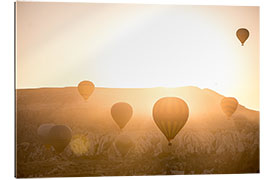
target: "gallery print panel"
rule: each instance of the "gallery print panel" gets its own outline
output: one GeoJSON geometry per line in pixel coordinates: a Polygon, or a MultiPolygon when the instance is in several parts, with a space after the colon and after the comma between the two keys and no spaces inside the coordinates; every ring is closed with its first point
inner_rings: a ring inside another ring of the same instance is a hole
{"type": "Polygon", "coordinates": [[[259,7],[251,6],[206,6],[135,4],[28,2],[19,2],[15,3],[16,21],[16,80],[16,137],[15,142],[16,159],[15,176],[19,178],[60,177],[162,175],[259,173],[259,122],[260,118],[259,97],[259,7]]]}

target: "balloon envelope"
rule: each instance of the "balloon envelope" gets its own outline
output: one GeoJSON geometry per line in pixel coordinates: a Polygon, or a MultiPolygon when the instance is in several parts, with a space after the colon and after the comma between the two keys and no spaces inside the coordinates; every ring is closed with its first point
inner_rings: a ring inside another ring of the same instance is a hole
{"type": "Polygon", "coordinates": [[[111,107],[111,113],[112,117],[119,127],[121,129],[125,127],[125,126],[128,122],[132,116],[133,110],[131,106],[128,103],[120,102],[115,104],[111,107]]]}
{"type": "Polygon", "coordinates": [[[129,136],[125,135],[121,135],[117,137],[114,143],[115,145],[115,146],[120,153],[123,157],[127,155],[126,154],[130,151],[132,147],[134,147],[135,144],[129,136]]]}
{"type": "Polygon", "coordinates": [[[155,136],[151,137],[150,141],[153,146],[157,145],[160,141],[160,138],[158,136],[155,136]]]}
{"type": "Polygon", "coordinates": [[[79,83],[78,86],[78,90],[81,96],[82,96],[86,101],[89,97],[93,92],[95,87],[93,83],[89,81],[83,81],[79,83]]]}
{"type": "Polygon", "coordinates": [[[238,100],[237,102],[236,98],[230,97],[224,97],[221,101],[221,103],[220,104],[223,111],[229,119],[232,115],[236,110],[238,106],[238,100]]]}
{"type": "Polygon", "coordinates": [[[241,29],[238,29],[236,33],[237,37],[240,41],[242,43],[242,47],[247,39],[248,39],[249,35],[249,31],[248,30],[244,28],[239,28],[241,29]]]}
{"type": "Polygon", "coordinates": [[[70,142],[70,141],[72,137],[72,132],[70,128],[68,126],[64,125],[55,125],[55,126],[51,128],[49,136],[50,138],[50,142],[51,144],[58,153],[62,152],[70,142]]]}
{"type": "Polygon", "coordinates": [[[52,123],[47,123],[49,124],[44,124],[40,125],[37,131],[38,136],[42,144],[46,146],[44,147],[49,147],[50,145],[49,133],[52,127],[56,125],[52,123]]]}
{"type": "Polygon", "coordinates": [[[153,110],[153,118],[156,124],[161,131],[166,137],[169,142],[169,145],[171,145],[170,141],[174,138],[183,127],[187,121],[188,119],[189,113],[189,109],[186,103],[182,99],[175,97],[167,97],[159,99],[154,105],[153,110]]]}

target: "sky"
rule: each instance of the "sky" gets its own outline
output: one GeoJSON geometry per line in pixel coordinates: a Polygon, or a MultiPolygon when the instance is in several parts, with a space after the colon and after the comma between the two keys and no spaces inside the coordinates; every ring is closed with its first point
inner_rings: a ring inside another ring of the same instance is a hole
{"type": "Polygon", "coordinates": [[[237,98],[240,104],[252,109],[259,110],[259,7],[221,6],[192,6],[170,5],[115,4],[75,3],[63,3],[17,2],[17,38],[16,85],[18,89],[23,88],[57,87],[76,86],[81,80],[91,80],[97,87],[120,88],[178,87],[187,86],[196,86],[200,88],[209,88],[225,96],[232,96],[237,98]],[[238,28],[247,28],[251,34],[243,47],[235,35],[238,28]]]}

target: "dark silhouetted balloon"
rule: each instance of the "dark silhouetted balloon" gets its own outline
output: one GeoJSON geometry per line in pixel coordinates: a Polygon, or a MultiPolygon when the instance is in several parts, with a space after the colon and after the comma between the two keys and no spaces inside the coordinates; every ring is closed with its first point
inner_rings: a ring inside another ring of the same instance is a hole
{"type": "Polygon", "coordinates": [[[238,100],[237,102],[236,98],[230,97],[224,97],[221,101],[221,103],[220,104],[223,111],[229,119],[232,115],[236,110],[238,106],[238,100]]]}
{"type": "Polygon", "coordinates": [[[51,147],[49,136],[49,133],[52,127],[56,125],[52,123],[47,123],[49,124],[44,124],[40,125],[37,131],[38,136],[42,144],[47,148],[51,147]]]}
{"type": "Polygon", "coordinates": [[[125,135],[121,135],[117,137],[114,144],[115,144],[116,149],[118,150],[123,157],[127,155],[127,154],[131,149],[135,145],[133,141],[129,136],[125,135]]]}
{"type": "Polygon", "coordinates": [[[78,90],[81,96],[82,96],[86,101],[89,97],[93,92],[95,87],[93,83],[89,81],[83,81],[79,83],[78,86],[78,90]]]}
{"type": "Polygon", "coordinates": [[[166,97],[158,100],[155,104],[153,108],[153,118],[156,124],[161,131],[166,137],[169,142],[169,145],[171,145],[170,141],[174,138],[183,127],[187,121],[188,119],[189,113],[189,109],[186,103],[186,102],[179,98],[175,97],[166,97]]]}
{"type": "Polygon", "coordinates": [[[128,122],[132,116],[133,110],[131,106],[127,103],[123,102],[121,102],[114,104],[111,108],[111,113],[112,117],[119,127],[121,129],[123,129],[128,122]]]}
{"type": "Polygon", "coordinates": [[[49,136],[50,136],[50,142],[51,144],[58,153],[61,153],[66,147],[70,142],[72,137],[72,132],[70,128],[68,126],[64,125],[56,125],[51,128],[49,136]]]}
{"type": "Polygon", "coordinates": [[[238,29],[236,33],[237,37],[240,41],[242,44],[243,47],[245,42],[248,38],[249,36],[249,31],[248,30],[244,28],[239,28],[241,29],[238,29]]]}

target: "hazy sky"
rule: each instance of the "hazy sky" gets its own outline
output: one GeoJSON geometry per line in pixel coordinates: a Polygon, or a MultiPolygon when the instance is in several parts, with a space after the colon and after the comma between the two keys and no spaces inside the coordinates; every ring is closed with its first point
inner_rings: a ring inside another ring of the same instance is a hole
{"type": "Polygon", "coordinates": [[[201,88],[209,88],[223,95],[236,97],[240,103],[249,108],[259,110],[259,7],[203,6],[155,5],[114,4],[72,3],[43,3],[17,2],[17,88],[59,87],[70,86],[76,86],[82,80],[90,80],[98,87],[127,88],[197,86],[201,88]],[[243,47],[234,33],[241,27],[247,28],[250,32],[250,36],[243,47]]]}

